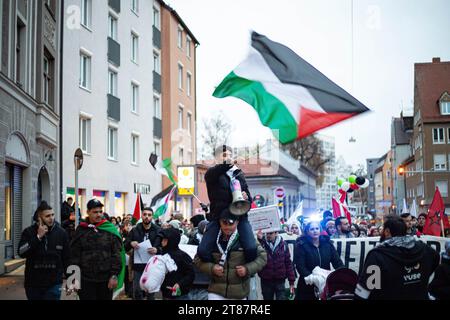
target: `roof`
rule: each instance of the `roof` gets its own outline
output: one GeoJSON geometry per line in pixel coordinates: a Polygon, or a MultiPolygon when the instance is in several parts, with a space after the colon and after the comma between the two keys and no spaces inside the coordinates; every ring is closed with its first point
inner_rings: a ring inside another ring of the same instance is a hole
{"type": "Polygon", "coordinates": [[[411,117],[403,117],[401,118],[393,118],[392,122],[393,130],[391,140],[392,138],[392,145],[400,145],[409,144],[410,139],[412,136],[412,126],[410,126],[410,122],[411,122],[413,118],[411,117]]]}
{"type": "Polygon", "coordinates": [[[189,35],[194,42],[198,45],[200,45],[199,41],[196,38],[184,22],[183,20],[176,11],[171,6],[167,4],[162,0],[158,0],[158,2],[172,14],[178,21],[183,28],[189,35]]]}
{"type": "Polygon", "coordinates": [[[440,108],[438,102],[444,92],[450,92],[450,61],[445,62],[441,62],[439,58],[433,58],[433,63],[416,63],[414,66],[415,75],[414,80],[414,107],[415,111],[420,108],[421,116],[424,122],[450,121],[450,116],[442,116],[440,113],[440,108]]]}

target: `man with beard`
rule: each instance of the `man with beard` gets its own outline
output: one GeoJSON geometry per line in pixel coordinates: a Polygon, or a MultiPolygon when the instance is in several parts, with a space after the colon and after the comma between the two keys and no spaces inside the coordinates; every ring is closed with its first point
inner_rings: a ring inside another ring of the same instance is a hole
{"type": "Polygon", "coordinates": [[[407,227],[402,218],[392,215],[385,218],[383,229],[380,239],[381,243],[369,252],[365,260],[364,266],[359,276],[359,280],[355,292],[356,298],[362,299],[379,300],[428,300],[428,285],[430,277],[439,264],[439,255],[436,251],[426,244],[417,240],[412,236],[407,235],[407,227]]]}
{"type": "Polygon", "coordinates": [[[425,213],[421,213],[418,217],[417,227],[417,231],[416,235],[419,236],[423,235],[423,229],[425,225],[426,221],[427,214],[425,213]]]}
{"type": "Polygon", "coordinates": [[[413,226],[413,222],[412,215],[409,213],[404,213],[399,216],[403,219],[404,223],[405,222],[407,230],[406,233],[408,235],[415,235],[416,233],[415,229],[413,226]]]}
{"type": "MultiPolygon", "coordinates": [[[[154,246],[156,241],[157,235],[160,229],[157,225],[152,222],[153,216],[153,211],[150,207],[143,208],[142,217],[142,222],[138,224],[129,232],[128,236],[125,241],[125,249],[127,252],[133,249],[139,249],[139,244],[145,241],[150,241],[151,245],[154,246]]],[[[133,280],[133,300],[143,300],[145,295],[146,300],[154,300],[154,294],[148,294],[141,290],[140,287],[139,281],[146,266],[146,263],[134,263],[133,266],[134,275],[133,280]]],[[[153,248],[149,248],[148,251],[151,254],[156,254],[156,250],[153,248]]]]}
{"type": "Polygon", "coordinates": [[[59,225],[56,221],[53,209],[43,200],[37,209],[34,219],[35,223],[23,231],[20,240],[18,253],[21,258],[26,258],[25,275],[24,286],[28,300],[60,300],[61,288],[63,281],[63,275],[69,264],[70,251],[68,234],[59,225]]]}
{"type": "Polygon", "coordinates": [[[354,236],[352,232],[351,231],[351,227],[347,218],[343,217],[338,217],[335,222],[336,232],[331,238],[331,239],[348,238],[353,238],[354,236]]]}

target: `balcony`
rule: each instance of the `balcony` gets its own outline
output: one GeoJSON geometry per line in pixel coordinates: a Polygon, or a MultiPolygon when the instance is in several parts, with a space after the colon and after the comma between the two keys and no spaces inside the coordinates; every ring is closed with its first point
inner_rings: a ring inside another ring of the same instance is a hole
{"type": "Polygon", "coordinates": [[[108,94],[107,97],[107,105],[108,103],[107,113],[108,117],[113,119],[117,121],[120,121],[120,99],[110,94],[108,94]]]}
{"type": "Polygon", "coordinates": [[[120,8],[121,10],[120,4],[120,0],[108,0],[109,7],[110,7],[115,11],[118,13],[120,13],[120,8]]]}
{"type": "Polygon", "coordinates": [[[109,37],[108,38],[108,61],[116,66],[120,66],[120,44],[113,39],[109,37]]]}
{"type": "Polygon", "coordinates": [[[159,49],[161,49],[161,31],[157,28],[154,25],[153,28],[153,45],[159,49]]]}
{"type": "Polygon", "coordinates": [[[161,139],[162,137],[162,120],[158,118],[154,117],[153,118],[153,131],[154,137],[161,139]]]}
{"type": "Polygon", "coordinates": [[[153,72],[153,88],[156,92],[161,93],[161,75],[158,73],[154,71],[153,72]]]}

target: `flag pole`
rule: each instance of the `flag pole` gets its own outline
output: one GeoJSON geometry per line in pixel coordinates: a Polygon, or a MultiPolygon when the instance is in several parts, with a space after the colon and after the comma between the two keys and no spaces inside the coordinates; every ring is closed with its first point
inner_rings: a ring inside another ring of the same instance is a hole
{"type": "Polygon", "coordinates": [[[443,211],[441,215],[441,213],[439,214],[441,227],[442,235],[442,237],[445,237],[445,233],[443,221],[443,216],[445,215],[443,211]]]}

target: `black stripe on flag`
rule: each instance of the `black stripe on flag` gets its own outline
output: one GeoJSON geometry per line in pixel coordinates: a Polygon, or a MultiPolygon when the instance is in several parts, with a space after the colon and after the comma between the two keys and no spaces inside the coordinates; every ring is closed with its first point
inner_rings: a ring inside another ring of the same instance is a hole
{"type": "Polygon", "coordinates": [[[272,71],[282,83],[300,85],[306,88],[316,100],[325,112],[332,113],[361,113],[369,110],[369,109],[343,89],[336,84],[286,46],[276,42],[272,41],[265,36],[252,31],[252,45],[263,57],[272,71]]]}

